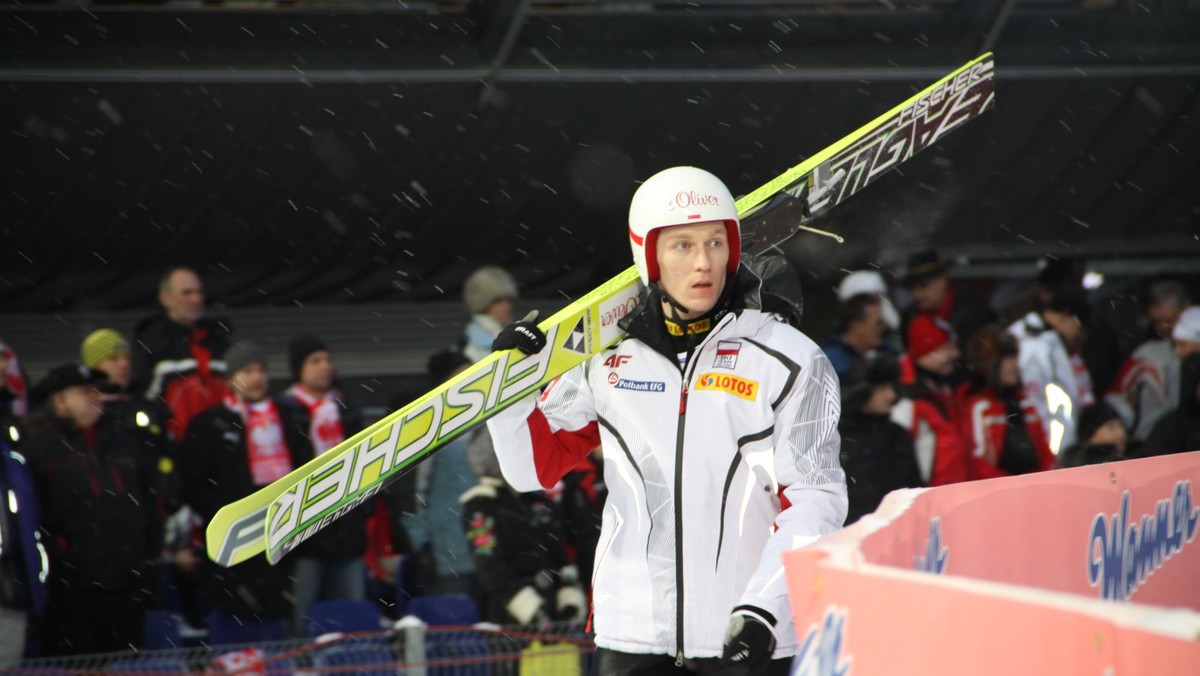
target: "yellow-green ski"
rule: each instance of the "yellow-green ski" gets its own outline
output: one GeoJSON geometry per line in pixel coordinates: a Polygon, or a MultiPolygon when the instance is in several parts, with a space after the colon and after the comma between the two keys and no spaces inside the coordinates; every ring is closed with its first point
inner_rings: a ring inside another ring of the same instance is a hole
{"type": "MultiPolygon", "coordinates": [[[[265,551],[272,563],[343,514],[373,497],[395,478],[486,419],[622,338],[617,322],[635,307],[642,286],[633,266],[539,324],[548,337],[548,348],[529,358],[516,351],[494,353],[417,400],[358,433],[274,483],[219,510],[208,525],[206,535],[209,557],[229,567],[265,551]]],[[[841,202],[890,169],[991,107],[994,101],[992,54],[974,59],[911,98],[737,201],[743,220],[743,250],[752,256],[784,241],[814,217],[841,202]]]]}

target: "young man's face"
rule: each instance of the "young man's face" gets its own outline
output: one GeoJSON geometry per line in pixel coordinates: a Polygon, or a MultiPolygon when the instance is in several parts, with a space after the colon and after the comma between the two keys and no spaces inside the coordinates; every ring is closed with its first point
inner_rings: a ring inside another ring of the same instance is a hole
{"type": "Polygon", "coordinates": [[[202,284],[198,276],[189,270],[177,270],[171,276],[165,289],[161,290],[159,294],[159,301],[172,321],[185,326],[191,326],[198,322],[203,315],[205,298],[202,284]]]}
{"type": "Polygon", "coordinates": [[[262,363],[253,362],[235,371],[230,377],[230,385],[232,389],[248,402],[255,403],[263,400],[267,397],[269,381],[267,369],[262,363]]]}
{"type": "Polygon", "coordinates": [[[101,395],[93,386],[76,385],[68,387],[53,396],[53,402],[56,415],[61,418],[71,419],[78,427],[87,427],[96,423],[103,412],[101,395]]]}
{"type": "Polygon", "coordinates": [[[949,277],[943,274],[912,285],[909,290],[915,304],[921,312],[934,312],[940,307],[945,297],[949,277]]]}
{"type": "Polygon", "coordinates": [[[302,365],[300,377],[301,384],[310,391],[324,393],[331,389],[336,375],[330,351],[326,350],[317,350],[307,356],[302,365]]]}
{"type": "Polygon", "coordinates": [[[129,352],[119,351],[104,358],[95,368],[105,374],[108,378],[109,382],[122,388],[128,387],[131,377],[131,358],[129,352]]]}
{"type": "Polygon", "coordinates": [[[682,319],[691,319],[705,314],[716,305],[726,282],[729,253],[728,233],[724,222],[712,221],[691,225],[674,226],[663,230],[657,238],[656,253],[660,276],[659,280],[663,290],[689,311],[682,319]]]}

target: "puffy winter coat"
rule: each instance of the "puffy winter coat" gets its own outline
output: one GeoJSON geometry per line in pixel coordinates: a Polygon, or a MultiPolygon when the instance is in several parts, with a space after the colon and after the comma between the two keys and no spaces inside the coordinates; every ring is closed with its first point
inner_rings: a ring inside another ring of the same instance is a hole
{"type": "Polygon", "coordinates": [[[597,445],[602,445],[608,493],[593,577],[594,625],[598,646],[624,652],[705,658],[720,656],[731,611],[744,604],[759,607],[775,618],[776,658],[795,654],[797,647],[782,566],[782,554],[842,526],[847,510],[845,479],[839,463],[839,384],[827,358],[813,341],[772,314],[748,308],[716,317],[712,329],[688,354],[677,355],[665,330],[660,302],[646,299],[622,324],[628,337],[560,377],[539,400],[530,398],[488,421],[505,479],[520,491],[548,489],[597,445]]]}
{"type": "Polygon", "coordinates": [[[105,414],[92,430],[82,430],[68,420],[54,418],[44,428],[32,434],[23,449],[33,471],[43,516],[43,528],[51,560],[51,582],[70,588],[121,590],[143,584],[161,550],[162,530],[151,494],[152,470],[144,465],[140,435],[111,414],[105,414]]]}

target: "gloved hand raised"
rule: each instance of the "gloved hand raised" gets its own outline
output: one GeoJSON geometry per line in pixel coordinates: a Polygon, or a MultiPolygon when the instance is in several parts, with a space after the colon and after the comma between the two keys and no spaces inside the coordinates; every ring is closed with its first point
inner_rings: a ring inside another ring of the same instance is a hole
{"type": "Polygon", "coordinates": [[[721,659],[724,664],[745,666],[751,672],[772,658],[776,642],[773,630],[775,619],[769,612],[753,606],[744,605],[735,608],[725,636],[725,644],[721,659]]]}
{"type": "Polygon", "coordinates": [[[546,343],[546,336],[536,325],[538,311],[534,310],[520,320],[504,327],[493,341],[492,346],[492,351],[518,349],[525,354],[530,355],[540,352],[546,343]]]}

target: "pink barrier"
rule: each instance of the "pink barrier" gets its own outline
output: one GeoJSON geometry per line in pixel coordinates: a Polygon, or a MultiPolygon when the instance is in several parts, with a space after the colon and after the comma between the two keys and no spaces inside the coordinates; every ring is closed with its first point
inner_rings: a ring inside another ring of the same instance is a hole
{"type": "Polygon", "coordinates": [[[1125,674],[1200,674],[1200,507],[1195,495],[1200,478],[1200,452],[935,488],[893,492],[874,515],[785,557],[794,616],[803,648],[797,674],[1125,674]]]}

